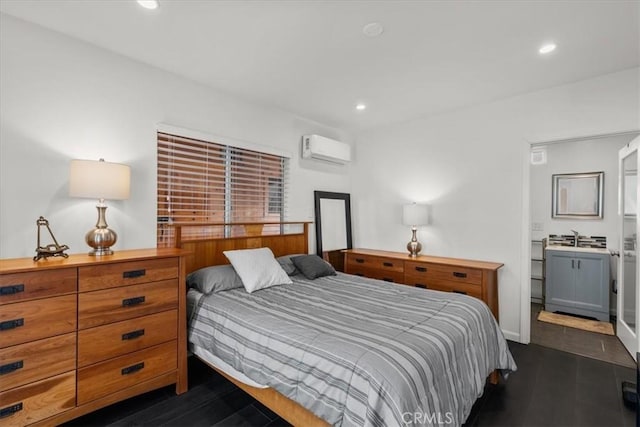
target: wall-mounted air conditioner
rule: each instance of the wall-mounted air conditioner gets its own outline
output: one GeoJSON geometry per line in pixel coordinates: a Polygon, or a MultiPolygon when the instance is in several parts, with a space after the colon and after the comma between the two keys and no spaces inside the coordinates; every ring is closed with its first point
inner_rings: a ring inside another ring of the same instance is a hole
{"type": "Polygon", "coordinates": [[[344,164],[351,161],[351,149],[350,145],[342,142],[317,135],[305,135],[302,139],[302,157],[306,159],[311,158],[339,164],[344,164]]]}

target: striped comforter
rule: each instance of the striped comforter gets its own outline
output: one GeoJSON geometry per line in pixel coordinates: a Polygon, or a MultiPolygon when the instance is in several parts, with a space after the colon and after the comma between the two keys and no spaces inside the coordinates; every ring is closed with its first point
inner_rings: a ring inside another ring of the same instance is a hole
{"type": "Polygon", "coordinates": [[[431,291],[338,273],[337,276],[308,280],[301,276],[293,276],[294,284],[274,287],[247,294],[244,289],[236,289],[200,297],[189,325],[189,341],[208,350],[256,382],[270,386],[335,426],[460,425],[465,421],[476,399],[482,394],[486,376],[495,369],[514,371],[516,367],[505,340],[488,307],[480,300],[463,295],[431,291]]]}

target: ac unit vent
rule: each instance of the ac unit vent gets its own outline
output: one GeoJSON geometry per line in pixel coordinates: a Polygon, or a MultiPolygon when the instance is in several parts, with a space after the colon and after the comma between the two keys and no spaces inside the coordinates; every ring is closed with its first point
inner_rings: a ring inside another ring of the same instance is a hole
{"type": "Polygon", "coordinates": [[[344,164],[351,161],[351,149],[350,145],[342,142],[318,135],[303,135],[302,152],[302,157],[306,159],[315,159],[338,164],[344,164]]]}

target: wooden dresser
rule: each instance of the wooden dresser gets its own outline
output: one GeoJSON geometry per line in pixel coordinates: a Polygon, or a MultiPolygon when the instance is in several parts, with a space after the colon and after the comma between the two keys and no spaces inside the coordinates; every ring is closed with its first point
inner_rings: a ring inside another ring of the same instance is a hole
{"type": "Polygon", "coordinates": [[[483,300],[490,308],[496,319],[499,319],[498,288],[497,270],[504,265],[499,263],[422,255],[412,259],[407,253],[403,253],[365,249],[350,249],[345,251],[345,272],[351,274],[428,289],[466,294],[483,300]]]}
{"type": "Polygon", "coordinates": [[[135,395],[175,383],[177,394],[187,391],[186,304],[185,275],[183,251],[175,249],[150,249],[119,251],[110,256],[71,255],[68,259],[54,258],[34,262],[30,259],[0,259],[0,426],[41,425],[56,425],[135,395]]]}

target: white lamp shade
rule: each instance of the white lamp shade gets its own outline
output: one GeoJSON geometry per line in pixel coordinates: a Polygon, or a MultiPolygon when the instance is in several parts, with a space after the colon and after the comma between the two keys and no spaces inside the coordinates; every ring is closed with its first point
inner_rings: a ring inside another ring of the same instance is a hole
{"type": "Polygon", "coordinates": [[[74,197],[115,200],[121,200],[128,199],[130,195],[130,167],[126,165],[114,163],[106,162],[102,160],[98,161],[88,160],[72,160],[70,167],[69,196],[74,197]]]}
{"type": "Polygon", "coordinates": [[[429,221],[429,212],[428,205],[418,204],[414,203],[412,204],[407,204],[403,206],[403,224],[405,225],[412,226],[427,225],[429,221]]]}

